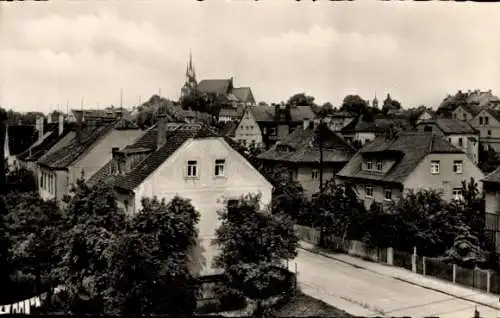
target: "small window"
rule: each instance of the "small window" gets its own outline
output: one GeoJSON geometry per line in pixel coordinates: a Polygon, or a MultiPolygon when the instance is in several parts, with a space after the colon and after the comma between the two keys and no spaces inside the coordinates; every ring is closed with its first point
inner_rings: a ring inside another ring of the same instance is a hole
{"type": "Polygon", "coordinates": [[[365,196],[367,197],[371,197],[372,199],[374,191],[372,190],[374,190],[372,186],[366,186],[365,189],[365,196]]]}
{"type": "Polygon", "coordinates": [[[440,161],[438,160],[435,160],[431,161],[431,173],[434,174],[439,174],[440,172],[440,161]]]}
{"type": "Polygon", "coordinates": [[[463,138],[459,137],[461,138],[458,138],[458,145],[461,147],[463,147],[463,138]]]}
{"type": "Polygon", "coordinates": [[[453,196],[453,199],[456,200],[462,200],[463,198],[462,193],[462,189],[460,188],[454,188],[452,192],[453,196]]]}
{"type": "Polygon", "coordinates": [[[487,133],[488,136],[491,136],[491,130],[488,130],[487,133]]]}
{"type": "Polygon", "coordinates": [[[479,117],[479,124],[482,125],[483,125],[483,117],[479,117]]]}
{"type": "Polygon", "coordinates": [[[489,124],[489,117],[484,117],[484,124],[487,125],[489,124]]]}
{"type": "Polygon", "coordinates": [[[427,125],[424,127],[424,131],[427,132],[432,132],[432,126],[427,125]]]}
{"type": "Polygon", "coordinates": [[[215,160],[215,176],[224,176],[224,173],[225,159],[219,159],[215,160]]]}
{"type": "Polygon", "coordinates": [[[451,136],[450,138],[449,136],[448,140],[451,144],[452,141],[451,136]]]}
{"type": "Polygon", "coordinates": [[[367,161],[366,164],[366,169],[369,170],[373,170],[373,165],[372,161],[367,161]]]}
{"type": "Polygon", "coordinates": [[[124,205],[125,211],[128,211],[129,207],[129,203],[128,200],[124,200],[124,205]]]}
{"type": "Polygon", "coordinates": [[[197,161],[195,160],[190,160],[192,161],[188,161],[187,168],[187,176],[190,177],[196,177],[197,175],[197,161]]]}
{"type": "Polygon", "coordinates": [[[384,192],[384,199],[386,200],[390,200],[388,201],[392,200],[392,190],[390,189],[385,189],[384,192]]]}
{"type": "Polygon", "coordinates": [[[312,179],[315,180],[313,179],[318,179],[319,177],[319,170],[317,169],[312,169],[312,179]]]}
{"type": "Polygon", "coordinates": [[[463,171],[463,161],[461,160],[455,160],[453,163],[453,172],[458,173],[456,174],[461,174],[463,171]]]}
{"type": "Polygon", "coordinates": [[[380,172],[383,170],[383,165],[382,161],[378,161],[376,165],[376,170],[380,172]]]}

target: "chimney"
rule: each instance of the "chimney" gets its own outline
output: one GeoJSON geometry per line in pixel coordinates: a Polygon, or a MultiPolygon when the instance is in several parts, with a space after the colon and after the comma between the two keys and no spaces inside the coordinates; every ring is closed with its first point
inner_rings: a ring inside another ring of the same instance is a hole
{"type": "Polygon", "coordinates": [[[43,116],[37,116],[36,121],[36,128],[38,132],[38,140],[41,140],[44,134],[44,120],[43,116]]]}
{"type": "Polygon", "coordinates": [[[64,117],[61,113],[58,117],[58,131],[60,137],[63,133],[64,129],[64,117]]]}
{"type": "Polygon", "coordinates": [[[158,149],[163,146],[166,142],[166,118],[163,117],[165,116],[162,116],[158,118],[157,125],[157,149],[158,149]]]}
{"type": "Polygon", "coordinates": [[[310,124],[309,118],[304,118],[303,121],[303,129],[305,130],[309,128],[310,124]]]}

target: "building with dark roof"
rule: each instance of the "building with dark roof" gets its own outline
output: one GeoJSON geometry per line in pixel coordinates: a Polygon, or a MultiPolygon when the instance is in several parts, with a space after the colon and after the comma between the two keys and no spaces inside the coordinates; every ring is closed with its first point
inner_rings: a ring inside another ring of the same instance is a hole
{"type": "Polygon", "coordinates": [[[199,123],[169,123],[162,119],[151,128],[139,139],[127,146],[120,148],[109,149],[113,154],[111,159],[87,181],[91,184],[105,183],[115,189],[118,195],[118,205],[132,215],[142,210],[142,198],[155,196],[168,202],[177,195],[184,198],[190,199],[195,208],[200,212],[199,233],[208,263],[203,268],[204,273],[211,272],[211,260],[215,252],[214,247],[210,246],[210,241],[215,235],[215,230],[219,224],[217,211],[224,207],[224,199],[237,199],[248,193],[261,193],[262,197],[261,201],[262,207],[270,203],[272,191],[272,186],[240,153],[230,139],[220,136],[218,132],[206,125],[199,123]]]}
{"type": "Polygon", "coordinates": [[[500,152],[500,111],[495,110],[487,108],[483,108],[475,117],[471,119],[468,123],[476,129],[479,133],[480,142],[486,149],[490,148],[496,152],[500,152]]]}
{"type": "Polygon", "coordinates": [[[431,132],[413,132],[411,133],[401,133],[385,137],[381,136],[365,146],[351,159],[337,175],[336,180],[341,183],[349,182],[356,185],[358,194],[368,207],[374,202],[381,203],[399,201],[406,190],[411,189],[417,190],[423,188],[438,190],[443,193],[443,199],[448,200],[461,195],[461,182],[473,178],[480,181],[485,175],[464,152],[451,144],[447,139],[431,132]]]}
{"type": "Polygon", "coordinates": [[[480,136],[478,131],[468,123],[459,119],[443,118],[437,118],[435,119],[422,121],[417,124],[417,131],[431,131],[436,134],[443,136],[448,139],[449,142],[466,153],[473,162],[477,165],[479,158],[479,140],[480,136]]]}
{"type": "MultiPolygon", "coordinates": [[[[258,156],[265,166],[270,168],[278,166],[283,166],[287,168],[292,178],[300,182],[306,194],[310,196],[320,190],[320,160],[321,156],[317,130],[307,123],[304,127],[296,129],[290,134],[278,142],[268,150],[258,156]]],[[[323,170],[323,179],[325,182],[335,177],[336,173],[349,161],[357,151],[351,146],[339,135],[327,128],[323,131],[323,144],[322,148],[323,152],[322,164],[323,170]]]]}
{"type": "Polygon", "coordinates": [[[355,119],[350,121],[345,127],[340,130],[341,135],[349,142],[358,142],[363,145],[379,136],[384,135],[390,130],[401,131],[409,131],[413,130],[408,118],[404,117],[392,118],[377,116],[369,119],[362,115],[358,115],[355,119]]]}
{"type": "Polygon", "coordinates": [[[54,198],[58,200],[62,199],[69,191],[71,185],[75,184],[79,178],[87,179],[97,171],[111,159],[112,155],[110,149],[113,147],[122,147],[132,142],[145,133],[133,123],[123,118],[110,122],[87,124],[77,124],[74,131],[72,131],[50,148],[50,150],[37,159],[38,171],[39,191],[42,198],[49,199],[54,198]]]}
{"type": "Polygon", "coordinates": [[[462,104],[457,107],[452,113],[452,118],[464,121],[469,121],[479,114],[482,108],[475,104],[462,104]]]}

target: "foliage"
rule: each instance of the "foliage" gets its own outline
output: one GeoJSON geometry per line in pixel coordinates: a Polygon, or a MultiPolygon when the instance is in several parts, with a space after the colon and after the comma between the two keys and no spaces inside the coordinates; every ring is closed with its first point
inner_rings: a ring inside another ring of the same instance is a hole
{"type": "Polygon", "coordinates": [[[30,112],[24,113],[16,112],[15,110],[9,109],[6,113],[6,118],[9,125],[19,125],[17,124],[26,125],[35,125],[36,121],[37,116],[44,116],[44,114],[40,112],[30,112]]]}
{"type": "Polygon", "coordinates": [[[368,101],[365,100],[358,95],[347,95],[343,100],[342,105],[340,109],[342,111],[346,111],[357,114],[363,114],[366,109],[369,105],[368,101]]]}
{"type": "Polygon", "coordinates": [[[295,106],[311,106],[315,105],[314,102],[315,98],[312,96],[307,95],[304,93],[297,93],[290,97],[286,104],[288,105],[295,106]]]}
{"type": "Polygon", "coordinates": [[[450,249],[446,251],[444,258],[454,263],[458,263],[462,266],[466,266],[471,267],[479,263],[484,263],[486,259],[483,251],[480,247],[480,243],[479,239],[475,236],[471,234],[467,227],[463,227],[462,232],[458,234],[454,241],[453,245],[450,249]]]}
{"type": "MultiPolygon", "coordinates": [[[[10,276],[13,271],[13,265],[11,262],[11,256],[10,249],[12,244],[12,240],[8,235],[8,230],[6,222],[7,210],[4,198],[0,196],[0,286],[9,286],[10,276]]],[[[3,301],[4,292],[3,290],[0,294],[3,301]]]]}
{"type": "Polygon", "coordinates": [[[37,181],[35,175],[30,171],[21,167],[20,169],[16,169],[9,171],[6,177],[7,188],[7,192],[20,192],[25,193],[34,192],[38,192],[37,181]]]}
{"type": "Polygon", "coordinates": [[[193,274],[187,266],[191,247],[196,244],[196,238],[198,234],[196,225],[199,219],[199,214],[194,208],[189,201],[176,196],[167,204],[156,199],[143,199],[143,209],[131,222],[128,231],[115,241],[112,261],[114,265],[111,274],[111,284],[109,291],[111,301],[108,305],[108,312],[121,315],[126,314],[138,315],[150,313],[183,316],[191,314],[196,307],[196,289],[193,283],[193,274]]]}
{"type": "Polygon", "coordinates": [[[391,110],[397,110],[401,109],[401,105],[400,102],[391,98],[390,94],[387,94],[387,96],[383,103],[382,110],[383,113],[386,114],[391,110]]]}
{"type": "Polygon", "coordinates": [[[401,220],[399,215],[386,212],[381,204],[373,203],[368,210],[364,218],[361,222],[365,233],[361,239],[370,246],[382,248],[393,247],[395,243],[400,238],[398,234],[401,229],[401,220]]]}
{"type": "Polygon", "coordinates": [[[495,150],[490,147],[486,148],[482,143],[479,143],[479,154],[478,159],[479,163],[478,165],[479,167],[485,174],[493,172],[499,165],[500,161],[499,160],[498,155],[495,151],[495,150]]]}
{"type": "Polygon", "coordinates": [[[223,224],[216,230],[216,239],[211,243],[218,245],[221,249],[221,253],[214,258],[214,267],[223,268],[227,279],[227,287],[240,292],[248,297],[259,300],[265,299],[283,291],[274,289],[273,286],[286,278],[285,272],[279,269],[284,260],[295,258],[297,254],[298,238],[293,228],[294,223],[291,218],[283,214],[273,215],[259,211],[260,195],[247,195],[242,197],[236,202],[218,213],[223,224]]]}

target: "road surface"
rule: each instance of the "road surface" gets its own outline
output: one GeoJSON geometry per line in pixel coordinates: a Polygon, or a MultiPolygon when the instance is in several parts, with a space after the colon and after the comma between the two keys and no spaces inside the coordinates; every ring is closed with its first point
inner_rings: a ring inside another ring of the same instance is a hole
{"type": "MultiPolygon", "coordinates": [[[[475,303],[457,298],[435,291],[430,290],[360,268],[329,258],[300,249],[298,256],[294,261],[297,265],[299,286],[305,294],[324,301],[331,305],[344,310],[354,315],[365,316],[399,316],[422,317],[465,318],[473,317],[475,303]]],[[[500,311],[480,305],[476,305],[482,317],[500,317],[500,311]]],[[[477,291],[471,290],[471,294],[480,293],[477,291]]],[[[294,269],[295,265],[290,263],[290,268],[294,269]]]]}

